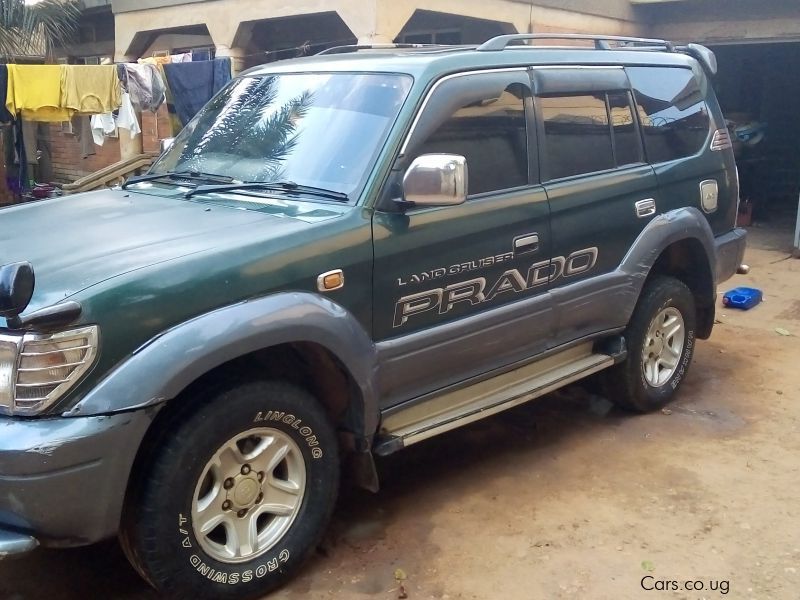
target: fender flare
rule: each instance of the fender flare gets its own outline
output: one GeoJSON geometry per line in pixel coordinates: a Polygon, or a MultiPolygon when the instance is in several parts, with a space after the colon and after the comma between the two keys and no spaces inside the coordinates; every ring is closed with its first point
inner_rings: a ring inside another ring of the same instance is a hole
{"type": "MultiPolygon", "coordinates": [[[[716,286],[716,272],[717,258],[713,232],[707,220],[697,208],[686,207],[664,213],[651,220],[637,238],[620,264],[618,271],[627,275],[635,288],[635,295],[637,299],[651,270],[664,251],[673,244],[685,240],[697,240],[704,248],[704,257],[697,257],[705,259],[711,277],[710,284],[710,297],[706,299],[713,305],[716,286]]],[[[634,309],[631,305],[630,312],[634,309]]]]}
{"type": "Polygon", "coordinates": [[[329,299],[307,292],[285,292],[220,308],[178,325],[160,334],[138,349],[126,360],[113,369],[104,379],[64,416],[83,416],[135,410],[160,404],[177,396],[190,384],[204,374],[229,361],[259,350],[284,343],[299,342],[314,342],[326,348],[342,363],[361,392],[360,402],[365,436],[371,435],[377,430],[379,414],[374,377],[376,372],[377,354],[373,341],[355,317],[344,308],[329,299]]]}

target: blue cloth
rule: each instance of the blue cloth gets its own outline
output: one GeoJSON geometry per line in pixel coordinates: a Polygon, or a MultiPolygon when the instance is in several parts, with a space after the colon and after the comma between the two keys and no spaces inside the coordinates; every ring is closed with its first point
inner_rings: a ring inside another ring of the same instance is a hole
{"type": "Polygon", "coordinates": [[[184,127],[215,94],[223,88],[231,79],[231,62],[229,57],[208,61],[168,64],[163,65],[165,75],[172,95],[176,113],[184,127]]]}
{"type": "Polygon", "coordinates": [[[4,123],[12,121],[15,117],[7,110],[6,105],[8,82],[8,70],[6,65],[2,64],[0,67],[0,122],[4,123]]]}
{"type": "Polygon", "coordinates": [[[27,170],[28,166],[26,150],[24,142],[23,127],[22,119],[17,119],[14,123],[15,144],[18,160],[18,171],[16,180],[13,186],[10,186],[12,191],[17,195],[29,187],[28,182],[28,175],[27,170]]]}

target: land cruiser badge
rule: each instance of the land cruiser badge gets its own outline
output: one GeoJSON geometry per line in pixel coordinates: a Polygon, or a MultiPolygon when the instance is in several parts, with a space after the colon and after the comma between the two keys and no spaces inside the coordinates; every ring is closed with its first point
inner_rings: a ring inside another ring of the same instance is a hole
{"type": "MultiPolygon", "coordinates": [[[[572,252],[569,256],[558,256],[551,259],[532,264],[525,275],[514,268],[505,271],[497,280],[490,284],[485,277],[480,277],[401,297],[396,304],[393,326],[397,328],[405,324],[412,316],[435,310],[440,314],[447,314],[457,303],[468,302],[472,305],[488,302],[507,292],[521,293],[556,280],[562,277],[567,278],[590,271],[596,265],[598,254],[598,247],[593,247],[572,252]]],[[[488,266],[497,262],[510,259],[509,254],[478,261],[459,266],[458,272],[468,271],[472,268],[459,268],[466,265],[488,266]]],[[[414,275],[410,281],[421,281],[445,276],[452,268],[432,269],[427,277],[414,275]]],[[[402,279],[397,284],[405,285],[402,279]]]]}

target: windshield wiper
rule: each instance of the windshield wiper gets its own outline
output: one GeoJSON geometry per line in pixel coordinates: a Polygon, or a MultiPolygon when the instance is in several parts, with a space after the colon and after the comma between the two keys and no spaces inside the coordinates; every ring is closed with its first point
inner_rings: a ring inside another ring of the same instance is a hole
{"type": "Polygon", "coordinates": [[[202,172],[193,170],[187,170],[183,171],[170,171],[162,173],[150,173],[138,176],[130,177],[122,184],[121,189],[127,189],[128,186],[133,184],[167,178],[177,178],[206,180],[224,182],[232,182],[233,178],[228,176],[202,172]]]}
{"type": "Polygon", "coordinates": [[[220,193],[229,191],[250,190],[262,190],[304,194],[348,202],[350,197],[345,193],[327,189],[304,185],[301,185],[291,181],[277,181],[275,182],[252,182],[234,183],[223,185],[211,185],[199,186],[185,193],[185,197],[188,198],[198,194],[213,193],[220,193]]]}

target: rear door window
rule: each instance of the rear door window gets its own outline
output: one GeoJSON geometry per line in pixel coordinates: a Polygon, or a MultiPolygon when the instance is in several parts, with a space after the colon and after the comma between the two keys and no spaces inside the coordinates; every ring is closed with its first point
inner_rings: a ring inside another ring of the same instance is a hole
{"type": "Polygon", "coordinates": [[[630,93],[626,91],[612,92],[607,95],[613,133],[614,149],[617,166],[624,166],[643,162],[641,142],[632,111],[630,93]]]}
{"type": "Polygon", "coordinates": [[[547,178],[555,179],[610,169],[614,167],[611,132],[606,108],[605,93],[590,95],[549,95],[538,98],[544,124],[544,148],[547,178]]]}
{"type": "Polygon", "coordinates": [[[544,155],[543,160],[548,180],[599,172],[644,162],[640,136],[633,116],[630,93],[626,91],[610,92],[597,92],[590,94],[549,94],[538,97],[538,104],[544,126],[544,155]]]}
{"type": "Polygon", "coordinates": [[[699,152],[708,138],[710,131],[710,118],[699,83],[690,69],[662,67],[627,67],[627,71],[634,90],[635,103],[644,135],[645,148],[649,162],[658,163],[688,157],[699,152]]]}

